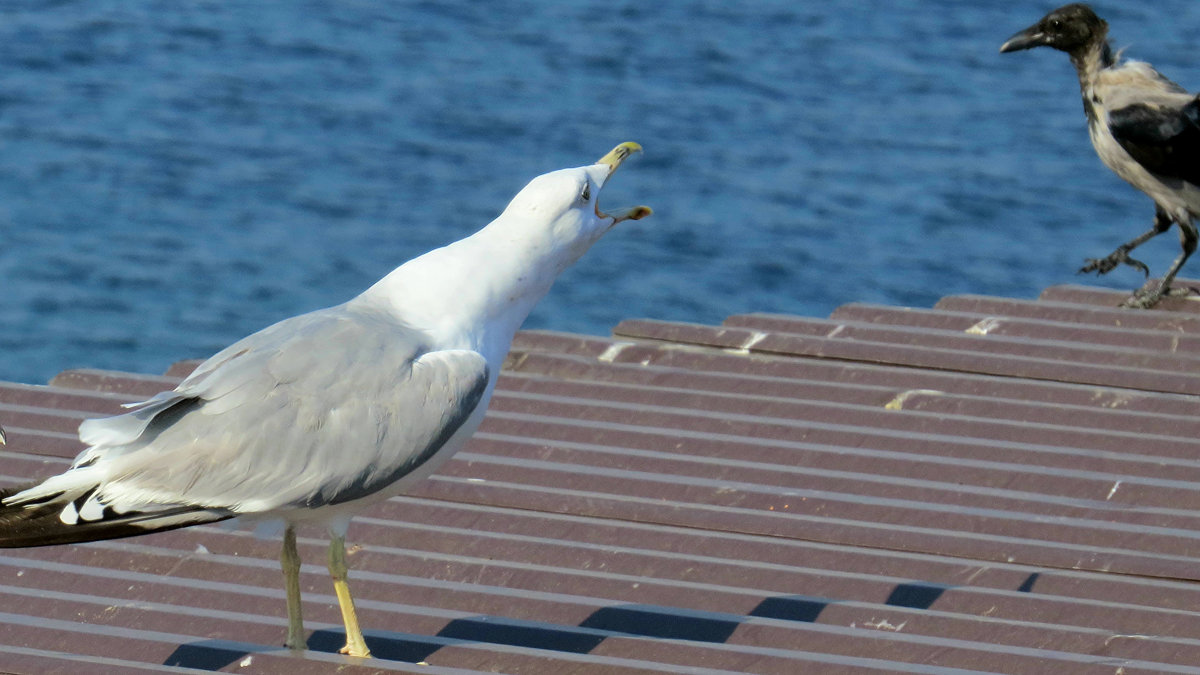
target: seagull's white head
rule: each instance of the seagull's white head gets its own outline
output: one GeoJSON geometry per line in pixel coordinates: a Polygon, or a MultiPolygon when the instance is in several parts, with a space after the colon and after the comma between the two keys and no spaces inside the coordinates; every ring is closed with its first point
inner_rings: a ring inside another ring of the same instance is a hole
{"type": "Polygon", "coordinates": [[[406,262],[359,297],[358,301],[388,308],[406,325],[424,330],[442,344],[480,350],[496,366],[508,350],[514,333],[539,299],[546,294],[560,274],[586,252],[601,236],[621,221],[642,219],[652,213],[650,207],[638,206],[605,213],[598,205],[599,194],[624,159],[641,149],[637,143],[622,143],[591,165],[552,172],[535,178],[512,199],[502,214],[475,234],[406,262]]]}
{"type": "Polygon", "coordinates": [[[599,198],[601,191],[623,161],[629,156],[641,150],[641,146],[631,141],[619,145],[592,165],[555,171],[536,177],[513,198],[501,216],[503,220],[523,223],[528,227],[536,228],[538,232],[530,232],[537,240],[547,236],[550,244],[567,252],[564,267],[571,264],[605,233],[618,223],[625,220],[638,220],[651,214],[652,210],[646,206],[637,206],[606,213],[600,209],[599,198]]]}

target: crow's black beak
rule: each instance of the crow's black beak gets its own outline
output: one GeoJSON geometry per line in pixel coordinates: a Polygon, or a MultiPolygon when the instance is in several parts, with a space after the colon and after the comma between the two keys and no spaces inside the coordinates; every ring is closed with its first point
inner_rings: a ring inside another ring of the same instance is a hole
{"type": "Polygon", "coordinates": [[[1034,25],[1013,35],[1001,46],[999,52],[1004,53],[1018,51],[1040,46],[1049,46],[1049,41],[1046,33],[1042,31],[1038,25],[1034,25]]]}

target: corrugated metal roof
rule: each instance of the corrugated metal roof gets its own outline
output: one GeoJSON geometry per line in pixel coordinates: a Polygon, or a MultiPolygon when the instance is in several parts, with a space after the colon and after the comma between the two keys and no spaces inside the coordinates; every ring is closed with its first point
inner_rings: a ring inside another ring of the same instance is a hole
{"type": "MultiPolygon", "coordinates": [[[[342,626],[324,563],[325,534],[307,531],[300,541],[310,651],[297,656],[280,647],[286,620],[277,543],[212,525],[114,542],[0,552],[0,671],[77,673],[86,664],[111,672],[338,672],[687,673],[909,672],[1200,673],[1200,301],[1171,298],[1153,312],[1114,309],[1122,294],[1092,287],[1050,287],[1038,301],[976,296],[947,297],[931,310],[848,304],[825,319],[754,314],[731,317],[721,326],[626,320],[607,338],[537,331],[520,333],[477,439],[413,493],[371,509],[351,525],[351,580],[374,659],[364,662],[337,656],[342,626]]],[[[79,449],[78,422],[174,385],[196,362],[183,362],[162,376],[80,370],[64,372],[47,387],[0,383],[0,417],[9,433],[0,472],[9,483],[59,471],[79,449]]]]}

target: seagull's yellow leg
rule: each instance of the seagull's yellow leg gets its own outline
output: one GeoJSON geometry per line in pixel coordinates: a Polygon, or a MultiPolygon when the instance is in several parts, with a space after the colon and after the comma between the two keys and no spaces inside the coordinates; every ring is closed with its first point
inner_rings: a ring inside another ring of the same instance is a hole
{"type": "Polygon", "coordinates": [[[297,550],[295,530],[293,526],[289,525],[285,529],[280,559],[285,581],[288,615],[288,629],[285,647],[298,650],[306,648],[303,625],[299,577],[300,565],[301,561],[297,550]]]}
{"type": "Polygon", "coordinates": [[[358,657],[369,657],[370,653],[359,626],[354,605],[347,582],[347,569],[345,561],[344,537],[338,536],[332,536],[329,551],[329,570],[334,582],[334,587],[339,603],[345,627],[347,643],[339,652],[358,657]]]}

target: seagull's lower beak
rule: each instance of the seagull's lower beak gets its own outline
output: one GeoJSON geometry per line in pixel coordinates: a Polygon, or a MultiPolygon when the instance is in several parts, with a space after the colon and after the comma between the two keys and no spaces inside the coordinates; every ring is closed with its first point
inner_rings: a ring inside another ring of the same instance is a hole
{"type": "Polygon", "coordinates": [[[1005,53],[1028,49],[1040,46],[1048,46],[1047,36],[1036,24],[1013,35],[1000,48],[1000,52],[1005,53]]]}
{"type": "Polygon", "coordinates": [[[639,220],[654,213],[650,207],[642,205],[621,209],[612,213],[606,213],[602,212],[597,208],[596,213],[599,218],[613,218],[614,224],[627,220],[639,220]]]}
{"type": "MultiPolygon", "coordinates": [[[[602,165],[607,165],[609,169],[608,176],[605,181],[612,176],[624,160],[632,154],[642,151],[642,147],[637,142],[626,142],[619,145],[598,160],[595,164],[602,165]]],[[[653,214],[652,208],[643,205],[622,209],[612,213],[600,212],[597,199],[596,212],[597,218],[612,218],[614,225],[625,220],[639,220],[653,214]]]]}

